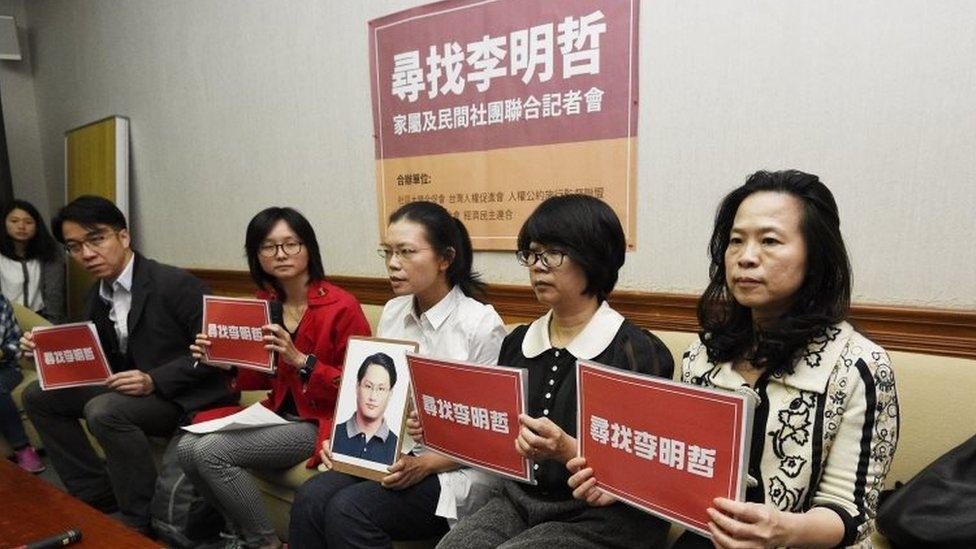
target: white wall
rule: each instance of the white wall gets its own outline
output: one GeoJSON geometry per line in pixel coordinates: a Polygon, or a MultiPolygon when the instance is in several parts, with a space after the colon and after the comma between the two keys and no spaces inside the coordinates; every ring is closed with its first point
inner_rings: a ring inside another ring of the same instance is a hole
{"type": "MultiPolygon", "coordinates": [[[[819,174],[836,193],[855,269],[855,297],[861,302],[976,309],[976,216],[976,3],[967,1],[755,2],[650,1],[642,3],[638,253],[630,254],[620,288],[691,293],[703,288],[706,276],[705,248],[714,209],[721,196],[755,170],[793,167],[819,174]]],[[[33,0],[26,5],[35,49],[34,78],[44,163],[52,203],[60,203],[64,130],[115,113],[132,120],[133,222],[141,249],[161,260],[186,266],[242,268],[243,227],[253,213],[269,204],[298,206],[316,224],[330,273],[382,277],[384,268],[372,253],[377,241],[373,150],[367,63],[366,20],[420,3],[408,0],[377,2],[344,1],[271,3],[250,0],[216,0],[193,2],[60,2],[33,0]]],[[[526,275],[507,253],[480,253],[475,261],[490,282],[523,283],[526,275]]]]}
{"type": "Polygon", "coordinates": [[[22,57],[21,61],[0,61],[0,88],[9,156],[15,197],[30,201],[46,216],[49,206],[44,167],[41,154],[41,144],[35,99],[34,82],[32,76],[32,57],[29,48],[31,37],[23,0],[0,0],[0,15],[12,15],[16,20],[22,57]]]}

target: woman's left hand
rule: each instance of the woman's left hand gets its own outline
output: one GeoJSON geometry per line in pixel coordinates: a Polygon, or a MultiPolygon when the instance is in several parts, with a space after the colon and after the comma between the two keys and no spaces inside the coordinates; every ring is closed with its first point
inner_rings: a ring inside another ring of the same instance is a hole
{"type": "Polygon", "coordinates": [[[275,324],[270,324],[261,327],[265,334],[263,338],[266,344],[264,349],[274,351],[282,358],[286,364],[296,368],[301,367],[305,362],[307,357],[295,347],[290,335],[282,326],[275,324]]]}
{"type": "Polygon", "coordinates": [[[403,454],[393,465],[388,468],[390,474],[384,477],[381,481],[383,487],[394,490],[401,490],[414,485],[421,481],[428,476],[430,472],[422,456],[418,457],[413,455],[403,454]]]}
{"type": "Polygon", "coordinates": [[[416,410],[411,410],[406,423],[406,429],[407,433],[416,443],[421,444],[423,443],[423,430],[416,410]]]}
{"type": "Polygon", "coordinates": [[[712,535],[715,546],[721,549],[744,549],[778,547],[784,544],[788,530],[784,524],[785,513],[770,505],[736,501],[724,498],[714,498],[714,508],[707,508],[711,521],[708,526],[712,535]]]}
{"type": "Polygon", "coordinates": [[[552,459],[564,464],[577,454],[576,439],[568,435],[547,417],[533,418],[525,414],[520,414],[518,418],[521,427],[515,442],[516,449],[523,456],[535,461],[539,461],[552,459]]]}

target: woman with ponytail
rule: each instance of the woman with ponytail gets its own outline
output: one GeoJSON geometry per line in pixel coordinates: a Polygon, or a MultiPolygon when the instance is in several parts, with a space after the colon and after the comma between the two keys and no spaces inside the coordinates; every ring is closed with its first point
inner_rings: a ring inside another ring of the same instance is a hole
{"type": "MultiPolygon", "coordinates": [[[[395,297],[385,305],[376,334],[380,337],[416,341],[422,354],[433,357],[494,365],[506,332],[501,319],[492,307],[476,300],[484,285],[472,269],[473,258],[472,247],[466,228],[443,207],[432,202],[415,202],[404,205],[391,215],[378,255],[384,260],[395,297]]],[[[291,547],[391,547],[393,540],[427,539],[444,534],[456,521],[473,512],[493,495],[496,481],[490,475],[463,466],[447,458],[418,449],[400,456],[379,484],[331,470],[312,478],[299,489],[292,508],[289,540],[291,547]]],[[[319,450],[325,467],[332,465],[327,447],[319,450]]]]}

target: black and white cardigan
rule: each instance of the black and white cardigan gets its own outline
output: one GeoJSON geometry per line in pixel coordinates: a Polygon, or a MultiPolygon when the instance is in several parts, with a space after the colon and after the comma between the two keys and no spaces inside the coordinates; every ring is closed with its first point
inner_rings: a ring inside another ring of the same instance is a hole
{"type": "MultiPolygon", "coordinates": [[[[897,446],[899,410],[894,377],[888,356],[884,350],[853,329],[849,323],[842,322],[826,330],[822,336],[812,340],[796,363],[794,374],[761,376],[754,388],[760,399],[755,414],[750,474],[759,484],[750,490],[750,500],[770,503],[782,511],[803,512],[813,507],[827,507],[838,513],[845,524],[845,535],[841,545],[870,547],[879,495],[897,446]]],[[[699,339],[683,354],[682,381],[698,385],[735,390],[747,384],[728,362],[716,364],[709,361],[705,347],[699,339]]]]}

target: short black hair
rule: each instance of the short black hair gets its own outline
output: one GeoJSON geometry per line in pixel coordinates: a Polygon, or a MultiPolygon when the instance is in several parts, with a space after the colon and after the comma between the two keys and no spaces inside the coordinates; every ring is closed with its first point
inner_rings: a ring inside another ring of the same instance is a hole
{"type": "Polygon", "coordinates": [[[757,366],[766,368],[773,373],[780,372],[792,373],[794,357],[814,338],[819,336],[830,326],[847,318],[850,306],[852,270],[841,232],[838,207],[830,190],[814,175],[795,170],[774,171],[758,171],[751,175],[744,184],[727,194],[718,207],[709,246],[710,265],[709,270],[710,281],[698,303],[698,316],[701,329],[700,335],[711,361],[720,363],[747,357],[757,366]],[[737,303],[728,288],[726,280],[725,255],[737,209],[747,197],[758,192],[776,192],[792,196],[800,202],[802,214],[800,228],[806,248],[806,270],[802,284],[794,295],[790,309],[779,320],[755,330],[750,309],[737,303]]]}
{"type": "Polygon", "coordinates": [[[395,365],[393,359],[387,354],[380,352],[371,355],[365,358],[360,367],[357,373],[357,384],[361,382],[367,370],[370,365],[376,365],[382,367],[388,372],[390,380],[390,389],[396,384],[397,376],[395,365]]]}
{"type": "Polygon", "coordinates": [[[9,258],[17,260],[26,259],[26,260],[39,259],[43,261],[50,261],[55,260],[59,251],[57,245],[48,230],[38,210],[30,202],[16,199],[10,202],[3,208],[2,217],[3,221],[15,209],[23,210],[34,220],[36,228],[35,236],[27,243],[25,256],[23,258],[16,256],[13,240],[5,228],[0,233],[0,253],[9,258]]]}
{"type": "Polygon", "coordinates": [[[547,246],[558,247],[583,268],[587,279],[587,285],[583,294],[596,296],[601,302],[611,293],[618,279],[619,270],[625,262],[626,238],[618,217],[609,205],[597,198],[581,194],[567,194],[552,197],[542,202],[524,223],[519,233],[517,243],[519,250],[528,250],[532,242],[547,246]]]}
{"type": "Polygon", "coordinates": [[[76,223],[90,231],[95,230],[97,225],[106,225],[117,231],[127,229],[127,223],[124,215],[118,207],[111,201],[101,196],[89,195],[82,195],[61,208],[57,214],[52,220],[52,233],[59,243],[64,243],[62,228],[64,222],[69,221],[76,223]]]}
{"type": "Polygon", "coordinates": [[[403,219],[420,224],[424,229],[426,240],[438,255],[445,258],[452,257],[451,262],[446,271],[447,280],[450,287],[459,286],[463,293],[469,297],[481,296],[484,292],[484,284],[480,279],[480,275],[473,271],[473,250],[469,234],[464,224],[458,219],[454,217],[440,204],[427,201],[414,201],[406,204],[397,209],[389,218],[390,224],[403,219]]]}
{"type": "Polygon", "coordinates": [[[260,264],[259,249],[263,241],[278,222],[283,220],[295,233],[308,252],[309,260],[308,264],[309,284],[326,279],[319,246],[314,230],[309,222],[300,212],[292,208],[275,206],[264,209],[253,217],[247,227],[245,237],[245,251],[251,277],[257,286],[264,290],[271,288],[284,300],[284,291],[275,277],[265,272],[260,264]]]}

